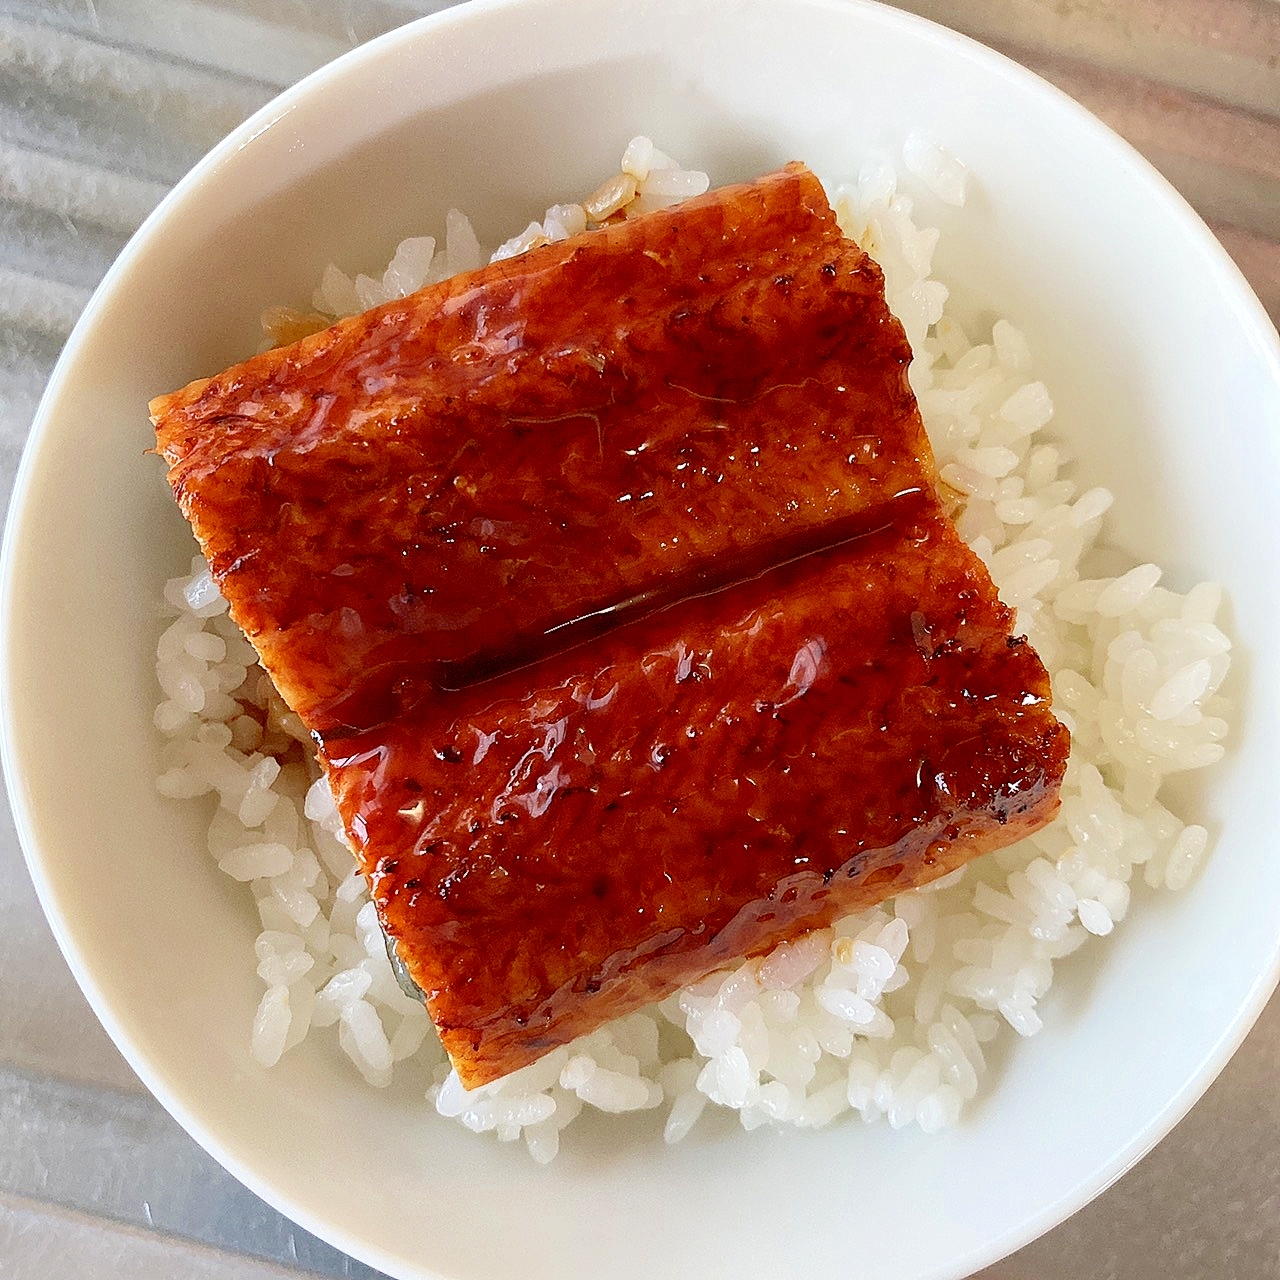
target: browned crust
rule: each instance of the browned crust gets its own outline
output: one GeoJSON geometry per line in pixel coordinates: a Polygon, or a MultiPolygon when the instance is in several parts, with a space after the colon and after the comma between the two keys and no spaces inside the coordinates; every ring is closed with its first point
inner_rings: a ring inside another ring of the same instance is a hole
{"type": "Polygon", "coordinates": [[[931,453],[905,374],[911,351],[884,301],[880,269],[839,233],[816,178],[795,167],[455,278],[155,399],[151,408],[171,485],[239,622],[289,704],[313,732],[377,904],[467,1086],[490,1080],[719,966],[934,878],[1047,822],[1056,811],[1068,736],[1049,711],[1048,677],[940,508],[931,453]],[[609,715],[594,705],[611,681],[620,693],[609,715]],[[693,678],[677,669],[695,650],[707,670],[693,678]],[[554,745],[544,711],[563,703],[554,745]]]}

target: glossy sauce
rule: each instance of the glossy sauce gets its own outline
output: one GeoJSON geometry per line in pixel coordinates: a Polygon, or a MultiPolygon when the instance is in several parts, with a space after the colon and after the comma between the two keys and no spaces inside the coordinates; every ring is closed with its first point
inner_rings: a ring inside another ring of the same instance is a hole
{"type": "Polygon", "coordinates": [[[517,662],[576,621],[638,603],[647,608],[775,562],[779,542],[808,548],[829,541],[833,522],[851,532],[875,522],[886,495],[931,483],[928,448],[905,376],[910,349],[884,304],[879,267],[840,234],[817,180],[799,167],[687,202],[679,212],[622,222],[441,283],[155,401],[151,407],[171,483],[233,608],[287,702],[316,730],[362,729],[384,721],[432,686],[452,687],[517,662]]]}
{"type": "Polygon", "coordinates": [[[608,1019],[662,997],[711,969],[933,877],[1039,826],[1054,809],[1068,738],[1048,709],[1048,678],[1030,646],[1010,640],[1010,616],[946,519],[920,504],[891,526],[716,594],[682,603],[534,667],[469,689],[453,698],[329,751],[329,773],[389,934],[396,938],[464,1081],[502,1074],[608,1019]]]}
{"type": "Polygon", "coordinates": [[[929,879],[1043,824],[1056,809],[1068,738],[1049,710],[1047,675],[939,506],[928,444],[905,377],[910,349],[885,305],[880,270],[839,234],[816,179],[799,166],[506,261],[386,306],[152,403],[171,482],[230,603],[286,699],[312,730],[386,929],[421,989],[464,1084],[480,1084],[728,962],[929,879]]]}

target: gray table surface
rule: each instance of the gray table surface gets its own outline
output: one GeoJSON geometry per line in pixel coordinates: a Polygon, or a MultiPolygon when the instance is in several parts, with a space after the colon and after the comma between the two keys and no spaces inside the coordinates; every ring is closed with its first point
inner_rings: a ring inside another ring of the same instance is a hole
{"type": "MultiPolygon", "coordinates": [[[[0,491],[6,503],[34,408],[59,349],[93,287],[128,236],[174,181],[228,130],[289,82],[364,40],[440,5],[416,0],[0,0],[0,491]]],[[[99,1027],[64,964],[35,899],[7,810],[0,814],[0,1277],[197,1277],[209,1280],[257,1280],[294,1275],[371,1277],[377,1274],[298,1229],[236,1183],[193,1143],[147,1094],[99,1027]]],[[[1190,199],[1233,254],[1274,318],[1280,315],[1280,0],[913,0],[907,7],[991,43],[1060,85],[1136,144],[1190,199]]],[[[1153,1153],[1086,1209],[1036,1243],[982,1273],[985,1280],[1255,1279],[1280,1275],[1280,1000],[1272,1002],[1236,1057],[1194,1110],[1153,1153]]]]}

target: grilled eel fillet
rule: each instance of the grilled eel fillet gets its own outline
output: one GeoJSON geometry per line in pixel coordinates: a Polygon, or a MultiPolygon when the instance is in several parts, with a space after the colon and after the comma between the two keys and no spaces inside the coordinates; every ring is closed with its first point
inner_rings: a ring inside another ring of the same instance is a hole
{"type": "Polygon", "coordinates": [[[817,179],[797,166],[451,278],[153,401],[151,411],[172,488],[240,625],[285,699],[311,730],[384,926],[425,1000],[463,1083],[475,1087],[720,966],[933,878],[1042,826],[1056,811],[1069,740],[1050,710],[1048,675],[941,508],[930,450],[906,375],[911,350],[885,303],[880,268],[840,232],[817,179]]]}

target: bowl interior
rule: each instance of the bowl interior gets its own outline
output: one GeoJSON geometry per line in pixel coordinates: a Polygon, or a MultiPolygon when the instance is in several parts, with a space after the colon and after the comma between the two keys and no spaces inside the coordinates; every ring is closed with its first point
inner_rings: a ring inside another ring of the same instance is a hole
{"type": "Polygon", "coordinates": [[[1031,1238],[1082,1204],[1157,1140],[1205,1088],[1275,986],[1280,875],[1270,803],[1279,785],[1280,670],[1261,659],[1280,625],[1273,515],[1280,492],[1280,370],[1273,329],[1216,242],[1142,160],[1061,95],[994,55],[937,27],[873,5],[797,0],[680,0],[622,7],[606,0],[479,1],[378,40],[284,95],[208,158],[147,223],[96,297],[58,367],[23,465],[5,552],[5,763],[32,872],[59,939],[98,1013],[146,1082],[202,1144],[260,1194],[317,1234],[395,1275],[580,1277],[831,1274],[958,1277],[1031,1238]],[[918,217],[944,230],[937,271],[976,306],[1024,328],[1083,479],[1117,491],[1113,538],[1130,556],[1162,563],[1175,587],[1209,576],[1226,584],[1237,649],[1237,723],[1228,760],[1185,803],[1218,841],[1210,864],[1182,897],[1145,901],[1113,939],[1065,969],[1043,1034],[1012,1051],[990,1098],[953,1134],[933,1138],[845,1124],[818,1134],[743,1133],[715,1124],[668,1150],[653,1119],[586,1124],[551,1167],[438,1120],[420,1098],[421,1080],[373,1093],[328,1050],[308,1044],[265,1073],[248,1058],[248,1031],[260,990],[252,970],[253,907],[206,859],[199,810],[156,795],[152,670],[162,580],[185,569],[193,548],[150,447],[146,400],[252,351],[260,309],[273,302],[305,303],[325,263],[375,270],[402,236],[434,230],[454,204],[495,244],[563,195],[588,191],[638,131],[723,182],[803,158],[826,179],[853,178],[867,159],[895,159],[910,130],[924,128],[972,168],[971,201],[961,213],[922,199],[918,217]]]}

